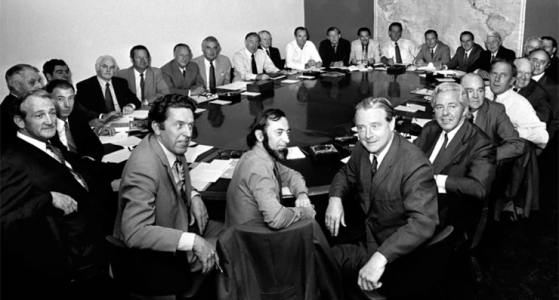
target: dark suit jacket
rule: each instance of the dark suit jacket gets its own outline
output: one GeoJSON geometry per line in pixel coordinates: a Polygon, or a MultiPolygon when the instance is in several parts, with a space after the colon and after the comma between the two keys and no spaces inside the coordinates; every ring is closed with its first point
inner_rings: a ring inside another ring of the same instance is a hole
{"type": "Polygon", "coordinates": [[[497,148],[497,162],[507,159],[519,157],[524,152],[524,143],[515,129],[506,112],[505,106],[503,104],[485,99],[483,104],[478,110],[474,123],[488,135],[497,148]]]}
{"type": "Polygon", "coordinates": [[[555,55],[551,60],[550,66],[547,69],[545,73],[546,73],[546,75],[557,83],[559,83],[559,58],[555,55]]]}
{"type": "Polygon", "coordinates": [[[526,98],[530,103],[536,112],[538,118],[549,126],[552,116],[552,114],[549,95],[537,82],[532,79],[527,86],[519,90],[518,94],[526,98]]]}
{"type": "Polygon", "coordinates": [[[559,88],[558,84],[551,79],[547,74],[544,74],[537,83],[549,94],[550,98],[550,103],[553,115],[547,129],[550,136],[549,139],[551,140],[555,134],[557,134],[559,127],[559,88]]]}
{"type": "MultiPolygon", "coordinates": [[[[491,71],[491,52],[488,50],[483,50],[479,58],[475,65],[475,69],[473,70],[481,69],[486,71],[489,72],[491,71]]],[[[496,58],[502,58],[512,62],[516,59],[516,55],[515,52],[502,46],[501,45],[497,53],[496,58]]]]}
{"type": "Polygon", "coordinates": [[[16,137],[10,148],[6,150],[1,159],[2,187],[2,215],[8,217],[8,221],[2,220],[3,224],[2,241],[2,271],[6,276],[2,276],[2,288],[9,287],[18,293],[18,298],[25,299],[25,295],[35,293],[37,288],[42,295],[50,295],[59,297],[68,290],[71,279],[77,278],[77,269],[89,265],[95,265],[105,269],[108,261],[103,249],[104,234],[101,229],[101,222],[106,221],[102,201],[107,198],[105,193],[110,187],[93,179],[94,174],[88,172],[89,166],[81,164],[79,157],[62,149],[64,157],[87,182],[90,192],[80,185],[66,167],[36,147],[16,137]],[[77,200],[79,210],[63,217],[62,211],[53,207],[50,191],[60,192],[77,200]],[[27,285],[33,281],[33,289],[27,285]]]}
{"type": "Polygon", "coordinates": [[[445,64],[450,61],[450,50],[449,46],[439,41],[434,54],[433,58],[431,58],[431,53],[429,48],[426,43],[422,44],[419,51],[415,57],[415,61],[422,59],[426,63],[432,62],[435,66],[439,66],[441,64],[445,64]]]}
{"type": "Polygon", "coordinates": [[[90,127],[84,114],[82,111],[73,111],[68,118],[71,133],[73,138],[76,145],[77,153],[80,157],[87,156],[92,158],[98,161],[100,161],[104,155],[104,147],[97,136],[90,127]]]}
{"type": "Polygon", "coordinates": [[[18,129],[17,125],[14,122],[10,112],[11,110],[12,103],[17,100],[16,96],[10,93],[5,97],[3,101],[0,105],[0,134],[1,138],[0,145],[1,152],[8,148],[12,141],[15,137],[18,129]]]}
{"type": "MultiPolygon", "coordinates": [[[[454,137],[449,143],[443,155],[437,163],[433,165],[435,174],[448,175],[445,185],[446,194],[439,194],[439,216],[441,220],[441,226],[452,225],[457,230],[467,230],[477,223],[481,214],[483,200],[489,193],[492,182],[495,176],[496,164],[496,150],[490,138],[478,127],[473,125],[469,122],[465,121],[454,137]]],[[[414,142],[427,156],[431,156],[436,143],[443,130],[434,119],[425,125],[420,135],[414,142]]]]}
{"type": "Polygon", "coordinates": [[[436,186],[432,168],[430,162],[420,150],[398,134],[394,133],[392,144],[371,181],[371,163],[369,159],[369,153],[361,144],[357,143],[347,164],[343,166],[335,177],[330,187],[330,196],[344,198],[352,193],[357,192],[361,207],[367,218],[366,223],[366,239],[365,243],[369,259],[377,250],[381,253],[391,262],[398,258],[411,252],[432,236],[439,221],[436,194],[436,186]]]}
{"type": "MultiPolygon", "coordinates": [[[[269,47],[270,57],[275,66],[279,69],[282,70],[284,69],[284,63],[282,63],[281,55],[278,48],[273,47],[269,47]]],[[[259,49],[262,49],[264,52],[265,50],[260,46],[259,45],[259,49]]]]}
{"type": "Polygon", "coordinates": [[[465,51],[462,46],[458,47],[455,54],[450,61],[446,64],[449,69],[457,69],[461,71],[469,73],[475,71],[475,65],[481,54],[485,50],[481,46],[475,43],[471,51],[465,65],[463,61],[465,51]]]}
{"type": "MultiPolygon", "coordinates": [[[[163,77],[161,70],[157,68],[153,67],[148,67],[144,72],[145,75],[144,80],[145,84],[144,89],[144,96],[146,101],[151,104],[159,97],[163,96],[170,93],[169,89],[163,77]]],[[[128,80],[129,89],[136,94],[136,78],[134,70],[134,66],[126,69],[120,70],[117,74],[118,77],[128,80]]]]}
{"type": "MultiPolygon", "coordinates": [[[[77,84],[77,91],[75,100],[84,107],[86,113],[94,112],[97,116],[103,113],[108,113],[105,103],[105,90],[101,88],[96,75],[82,81],[77,84]]],[[[133,91],[129,89],[127,80],[114,76],[111,80],[117,101],[121,109],[128,104],[133,104],[137,108],[141,108],[141,103],[133,91]]]]}
{"type": "Polygon", "coordinates": [[[344,66],[349,66],[349,61],[351,49],[351,45],[349,41],[340,37],[335,53],[330,40],[326,39],[321,42],[319,46],[319,54],[323,62],[323,66],[329,67],[332,62],[343,61],[344,66]]]}
{"type": "Polygon", "coordinates": [[[171,93],[175,93],[184,95],[188,95],[189,91],[198,87],[199,86],[204,86],[204,81],[200,74],[200,71],[198,66],[195,62],[191,61],[186,65],[186,74],[187,75],[183,76],[182,72],[175,61],[172,60],[160,68],[163,73],[163,77],[168,86],[171,93]]]}

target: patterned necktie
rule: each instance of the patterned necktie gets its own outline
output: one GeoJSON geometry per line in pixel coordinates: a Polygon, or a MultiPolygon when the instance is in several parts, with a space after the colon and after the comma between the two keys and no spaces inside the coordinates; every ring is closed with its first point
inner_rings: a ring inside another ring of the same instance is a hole
{"type": "Polygon", "coordinates": [[[396,63],[402,63],[401,52],[400,54],[400,49],[397,42],[395,42],[395,49],[396,63]]]}
{"type": "Polygon", "coordinates": [[[443,144],[433,162],[433,166],[435,166],[441,158],[446,149],[448,141],[448,134],[446,133],[444,133],[444,140],[443,144]]]}
{"type": "Polygon", "coordinates": [[[67,169],[82,186],[88,191],[89,191],[88,185],[82,176],[71,168],[66,165],[66,162],[63,156],[61,150],[56,147],[50,144],[51,143],[46,143],[46,148],[52,152],[53,152],[56,157],[56,160],[60,163],[67,168],[67,169]]]}
{"type": "Polygon", "coordinates": [[[70,130],[68,121],[66,120],[64,123],[65,129],[65,133],[68,146],[69,150],[72,152],[77,153],[77,148],[74,140],[70,130]]]}
{"type": "Polygon", "coordinates": [[[216,87],[215,70],[213,63],[214,62],[210,62],[209,75],[209,83],[210,91],[213,92],[214,92],[216,87]]]}
{"type": "Polygon", "coordinates": [[[256,75],[257,74],[258,74],[255,58],[253,53],[251,56],[252,58],[251,63],[252,73],[256,75]]]}
{"type": "Polygon", "coordinates": [[[140,82],[141,96],[141,100],[143,104],[145,101],[145,86],[144,73],[141,73],[140,76],[141,77],[140,82]]]}
{"type": "Polygon", "coordinates": [[[464,69],[467,63],[468,55],[466,51],[464,54],[463,62],[462,67],[463,65],[464,69]]]}
{"type": "Polygon", "coordinates": [[[368,44],[362,44],[363,60],[366,61],[368,60],[368,44]]]}
{"type": "Polygon", "coordinates": [[[274,170],[273,168],[274,174],[278,183],[279,191],[279,201],[283,206],[283,201],[282,186],[282,182],[278,166],[277,167],[277,163],[278,162],[274,163],[274,170]]]}
{"type": "Polygon", "coordinates": [[[115,107],[113,101],[112,95],[110,89],[110,85],[107,81],[106,85],[105,94],[105,103],[107,112],[110,112],[115,111],[115,107]]]}
{"type": "Polygon", "coordinates": [[[373,157],[371,171],[371,182],[374,177],[376,173],[378,166],[377,156],[373,154],[373,157]]]}

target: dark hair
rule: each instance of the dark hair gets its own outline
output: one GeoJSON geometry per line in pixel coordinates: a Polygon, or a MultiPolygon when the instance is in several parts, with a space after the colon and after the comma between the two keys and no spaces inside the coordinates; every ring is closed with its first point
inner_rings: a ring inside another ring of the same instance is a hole
{"type": "Polygon", "coordinates": [[[68,89],[72,89],[75,93],[75,90],[72,84],[65,80],[56,79],[49,82],[45,88],[45,89],[48,93],[52,93],[56,88],[67,90],[68,89]]]}
{"type": "Polygon", "coordinates": [[[245,36],[245,40],[246,40],[250,37],[252,36],[257,37],[259,41],[261,40],[260,36],[255,32],[250,32],[245,36]]]}
{"type": "Polygon", "coordinates": [[[551,57],[549,53],[543,49],[536,49],[532,51],[529,56],[534,53],[538,51],[540,51],[546,55],[547,57],[548,63],[552,62],[551,61],[551,57]]]}
{"type": "Polygon", "coordinates": [[[304,30],[305,31],[307,36],[307,40],[310,40],[310,35],[308,31],[305,27],[301,26],[297,27],[294,31],[294,36],[297,36],[297,31],[302,30],[304,30]]]}
{"type": "Polygon", "coordinates": [[[337,27],[329,27],[327,30],[326,34],[329,35],[327,34],[331,31],[337,31],[338,34],[341,34],[341,30],[337,27]]]}
{"type": "Polygon", "coordinates": [[[359,37],[360,33],[360,32],[365,31],[370,35],[371,35],[371,32],[369,28],[365,27],[362,27],[358,29],[357,34],[359,37]]]}
{"type": "MultiPolygon", "coordinates": [[[[148,59],[151,58],[149,51],[145,46],[141,45],[135,45],[130,51],[130,58],[133,59],[134,57],[134,51],[139,50],[145,50],[148,56],[148,59]]],[[[175,47],[176,49],[176,46],[175,47]]]]}
{"type": "Polygon", "coordinates": [[[460,35],[460,40],[462,36],[465,35],[470,35],[473,41],[475,39],[474,34],[472,32],[468,31],[463,31],[460,35]]]}
{"type": "Polygon", "coordinates": [[[260,113],[255,118],[252,124],[249,129],[249,133],[246,138],[246,141],[249,148],[251,148],[256,145],[257,139],[255,134],[256,130],[262,130],[264,133],[268,125],[268,121],[277,121],[283,117],[286,117],[285,113],[278,109],[271,108],[265,110],[260,113]]]}
{"type": "Polygon", "coordinates": [[[403,28],[401,23],[399,22],[394,22],[390,24],[389,27],[389,32],[393,26],[398,26],[400,29],[400,31],[403,31],[403,28]]]}
{"type": "Polygon", "coordinates": [[[556,48],[557,48],[557,43],[556,39],[550,36],[542,36],[541,39],[544,40],[548,40],[552,41],[552,46],[556,48]]]}
{"type": "Polygon", "coordinates": [[[52,101],[52,97],[51,94],[44,90],[40,89],[35,91],[25,93],[25,94],[20,97],[14,98],[10,104],[10,114],[12,117],[17,115],[23,119],[25,119],[26,115],[26,111],[22,110],[21,106],[27,99],[33,96],[44,98],[48,99],[52,101]]]}
{"type": "Polygon", "coordinates": [[[193,114],[195,113],[197,106],[195,101],[191,99],[187,96],[178,94],[168,94],[158,98],[154,101],[150,110],[148,114],[148,128],[151,133],[153,133],[152,123],[154,122],[158,123],[160,129],[164,130],[164,122],[168,117],[168,108],[186,108],[191,110],[193,114]]]}
{"type": "Polygon", "coordinates": [[[364,99],[355,106],[356,112],[361,109],[366,110],[375,108],[379,108],[383,109],[386,113],[386,118],[384,119],[388,122],[391,122],[395,115],[395,111],[391,103],[388,99],[382,97],[378,98],[369,97],[364,99]]]}
{"type": "Polygon", "coordinates": [[[38,73],[40,73],[38,69],[30,65],[26,64],[18,64],[6,70],[5,79],[8,87],[11,93],[15,91],[15,87],[13,85],[13,77],[22,73],[27,69],[29,69],[33,70],[38,73]]]}
{"type": "Polygon", "coordinates": [[[43,65],[43,71],[42,71],[45,77],[48,74],[52,76],[53,71],[54,73],[55,66],[69,66],[63,60],[59,59],[52,59],[48,61],[43,65]]]}
{"type": "MultiPolygon", "coordinates": [[[[517,77],[517,70],[516,65],[512,62],[503,58],[499,57],[498,56],[491,64],[491,69],[498,63],[503,63],[508,65],[511,69],[512,73],[512,77],[515,78],[517,77]]],[[[547,53],[545,50],[541,50],[543,51],[547,53]]],[[[534,52],[533,50],[532,54],[534,52]]]]}
{"type": "Polygon", "coordinates": [[[173,53],[175,52],[177,48],[182,47],[184,47],[188,49],[189,51],[190,52],[191,52],[190,49],[191,48],[187,45],[183,43],[178,43],[180,44],[175,45],[173,49],[173,53]]]}
{"type": "Polygon", "coordinates": [[[438,39],[438,34],[435,30],[431,29],[430,29],[426,31],[424,35],[425,37],[429,34],[434,34],[437,39],[438,39]]]}

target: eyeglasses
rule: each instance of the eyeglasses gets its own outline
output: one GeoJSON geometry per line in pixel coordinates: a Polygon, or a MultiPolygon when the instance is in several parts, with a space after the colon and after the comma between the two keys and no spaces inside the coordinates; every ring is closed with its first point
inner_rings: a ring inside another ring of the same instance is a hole
{"type": "Polygon", "coordinates": [[[218,152],[219,158],[222,159],[237,159],[241,157],[244,152],[245,151],[239,150],[230,150],[220,149],[218,152]]]}

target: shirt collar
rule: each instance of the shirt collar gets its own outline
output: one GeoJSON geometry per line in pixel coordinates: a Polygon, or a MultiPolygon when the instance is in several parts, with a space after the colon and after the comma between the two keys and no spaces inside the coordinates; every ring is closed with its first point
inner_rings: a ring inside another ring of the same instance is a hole
{"type": "Polygon", "coordinates": [[[538,81],[544,76],[545,72],[541,73],[540,75],[536,75],[532,76],[532,79],[536,81],[538,81]]]}
{"type": "MultiPolygon", "coordinates": [[[[205,65],[208,66],[210,66],[210,62],[207,58],[203,57],[205,65]]],[[[214,59],[213,63],[215,68],[216,63],[215,65],[215,63],[216,59],[214,59]]]]}
{"type": "Polygon", "coordinates": [[[66,130],[65,129],[65,127],[66,121],[64,121],[59,118],[57,118],[57,130],[58,132],[66,130]]]}
{"type": "Polygon", "coordinates": [[[46,143],[33,138],[26,135],[18,131],[16,136],[36,147],[44,152],[46,152],[46,143]]]}
{"type": "Polygon", "coordinates": [[[143,71],[145,72],[141,73],[134,68],[133,68],[135,76],[136,77],[140,77],[140,74],[144,74],[144,77],[147,69],[143,71]]]}
{"type": "Polygon", "coordinates": [[[179,69],[180,70],[182,71],[186,69],[186,65],[185,67],[181,67],[175,60],[174,62],[179,69]]]}
{"type": "Polygon", "coordinates": [[[179,157],[173,153],[168,150],[161,142],[157,137],[156,138],[164,153],[169,163],[169,166],[173,166],[175,162],[179,157]]]}
{"type": "Polygon", "coordinates": [[[98,76],[97,77],[97,78],[101,86],[105,87],[108,82],[110,86],[111,84],[112,86],[112,84],[111,80],[108,80],[108,81],[98,76]]]}
{"type": "Polygon", "coordinates": [[[499,95],[497,95],[497,100],[502,100],[508,96],[508,95],[512,90],[512,88],[509,89],[503,93],[499,95]]]}
{"type": "Polygon", "coordinates": [[[258,50],[262,50],[261,49],[257,49],[257,51],[254,53],[252,53],[245,47],[245,49],[244,49],[247,56],[250,58],[252,55],[253,54],[256,56],[256,54],[258,51],[258,50]]]}
{"type": "MultiPolygon", "coordinates": [[[[390,148],[392,143],[394,139],[394,134],[397,134],[394,132],[392,132],[393,136],[390,140],[386,147],[377,155],[376,154],[377,160],[377,171],[379,167],[380,169],[380,166],[390,148]]],[[[371,161],[374,154],[371,153],[370,156],[371,161]]]]}
{"type": "MultiPolygon", "coordinates": [[[[436,52],[437,46],[438,48],[438,42],[435,46],[435,47],[432,48],[433,52],[436,52]]],[[[430,48],[429,50],[431,50],[430,48]]]]}
{"type": "Polygon", "coordinates": [[[473,47],[471,48],[469,49],[471,50],[465,51],[466,55],[468,55],[469,57],[469,55],[473,49],[473,47]]]}

